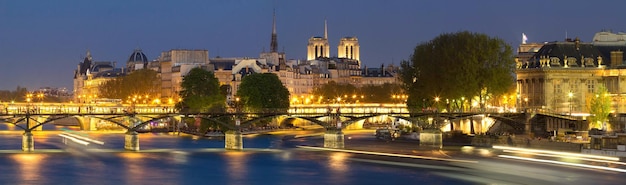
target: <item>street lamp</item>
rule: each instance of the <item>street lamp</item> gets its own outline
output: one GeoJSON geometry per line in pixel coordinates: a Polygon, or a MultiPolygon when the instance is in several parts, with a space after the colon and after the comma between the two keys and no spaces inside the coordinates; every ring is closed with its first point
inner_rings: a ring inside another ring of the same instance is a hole
{"type": "Polygon", "coordinates": [[[524,100],[526,106],[524,107],[527,108],[529,107],[528,101],[528,97],[525,97],[524,100]]]}
{"type": "Polygon", "coordinates": [[[464,107],[465,103],[465,97],[461,97],[461,112],[464,112],[464,109],[465,105],[464,107]]]}
{"type": "Polygon", "coordinates": [[[572,113],[572,107],[573,109],[572,103],[573,93],[571,92],[568,93],[569,105],[569,114],[571,117],[572,113]]]}
{"type": "Polygon", "coordinates": [[[235,113],[239,113],[241,112],[240,99],[241,101],[240,97],[235,97],[235,101],[233,107],[234,105],[235,111],[235,113]]]}
{"type": "Polygon", "coordinates": [[[440,111],[438,110],[439,108],[439,102],[440,98],[439,97],[435,97],[434,99],[436,103],[436,109],[438,113],[440,111]]]}
{"type": "Polygon", "coordinates": [[[43,102],[44,94],[42,93],[38,93],[37,96],[39,99],[42,104],[43,102]]]}

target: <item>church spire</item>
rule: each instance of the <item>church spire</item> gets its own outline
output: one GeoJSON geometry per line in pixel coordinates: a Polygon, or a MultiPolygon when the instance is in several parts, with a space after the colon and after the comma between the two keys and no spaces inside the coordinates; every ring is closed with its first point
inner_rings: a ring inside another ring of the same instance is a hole
{"type": "Polygon", "coordinates": [[[87,57],[89,61],[90,60],[91,62],[92,58],[89,48],[88,50],[87,48],[86,56],[87,54],[86,59],[87,57]]]}
{"type": "Polygon", "coordinates": [[[278,46],[277,41],[276,24],[275,15],[275,11],[274,9],[273,16],[273,25],[271,37],[270,50],[270,52],[277,52],[277,48],[278,46]]]}
{"type": "Polygon", "coordinates": [[[327,28],[327,22],[325,18],[324,23],[324,38],[327,39],[328,39],[327,28]]]}

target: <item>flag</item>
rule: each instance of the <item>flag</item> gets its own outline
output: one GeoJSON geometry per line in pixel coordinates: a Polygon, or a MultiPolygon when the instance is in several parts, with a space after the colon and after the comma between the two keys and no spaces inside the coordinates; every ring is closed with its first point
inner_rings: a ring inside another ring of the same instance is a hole
{"type": "Polygon", "coordinates": [[[528,40],[527,36],[523,33],[522,34],[522,44],[526,44],[527,40],[528,40]]]}

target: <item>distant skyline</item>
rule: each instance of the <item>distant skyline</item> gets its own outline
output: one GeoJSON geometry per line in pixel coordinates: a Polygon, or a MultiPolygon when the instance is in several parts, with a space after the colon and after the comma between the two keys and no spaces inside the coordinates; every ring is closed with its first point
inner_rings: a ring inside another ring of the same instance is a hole
{"type": "Polygon", "coordinates": [[[152,60],[157,58],[161,52],[173,49],[207,49],[210,57],[257,57],[262,50],[269,51],[272,21],[272,10],[276,11],[278,50],[285,51],[288,59],[306,59],[306,43],[311,36],[323,36],[324,19],[328,20],[328,33],[332,56],[336,56],[338,42],[341,37],[357,36],[361,47],[361,59],[364,66],[371,67],[393,64],[408,59],[417,44],[428,41],[440,34],[467,30],[501,38],[515,49],[521,42],[523,32],[528,36],[528,42],[561,41],[567,36],[573,38],[578,37],[584,42],[589,42],[595,33],[602,30],[626,31],[626,21],[621,14],[626,2],[602,0],[598,1],[552,1],[538,0],[516,1],[483,0],[479,1],[449,0],[435,1],[404,0],[390,1],[366,0],[347,0],[343,1],[321,0],[313,1],[287,0],[186,0],[174,1],[152,0],[118,0],[96,1],[69,0],[49,1],[21,0],[17,1],[0,0],[0,90],[14,90],[18,85],[34,90],[43,87],[65,87],[72,90],[73,73],[89,49],[95,61],[116,61],[118,66],[123,66],[134,49],[139,48],[152,60]]]}

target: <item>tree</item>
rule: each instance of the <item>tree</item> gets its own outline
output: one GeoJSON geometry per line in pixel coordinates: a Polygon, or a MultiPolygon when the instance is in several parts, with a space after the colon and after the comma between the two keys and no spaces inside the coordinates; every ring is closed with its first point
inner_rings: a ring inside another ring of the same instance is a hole
{"type": "Polygon", "coordinates": [[[366,85],[359,88],[359,94],[364,94],[363,102],[376,103],[395,103],[401,102],[405,101],[399,97],[405,94],[400,84],[394,84],[386,83],[381,85],[366,85]]]}
{"type": "Polygon", "coordinates": [[[107,81],[99,87],[100,97],[106,98],[117,99],[127,99],[134,96],[139,96],[160,97],[161,87],[161,80],[156,71],[149,69],[141,69],[132,72],[125,76],[121,76],[116,78],[112,80],[107,81]]]}
{"type": "Polygon", "coordinates": [[[329,81],[328,83],[324,84],[313,89],[312,94],[319,97],[319,96],[323,97],[320,103],[332,103],[337,101],[337,98],[344,98],[344,96],[350,96],[357,93],[357,89],[354,85],[350,84],[339,84],[334,81],[329,81]]]}
{"type": "Polygon", "coordinates": [[[245,76],[242,80],[236,95],[240,98],[241,103],[246,110],[254,112],[269,110],[283,112],[287,110],[289,106],[289,92],[279,79],[277,75],[272,73],[258,73],[245,76]]]}
{"type": "Polygon", "coordinates": [[[225,96],[220,93],[220,88],[218,79],[214,75],[214,73],[205,70],[201,68],[192,68],[189,72],[183,79],[181,85],[181,90],[179,94],[182,99],[182,101],[176,106],[184,112],[190,112],[194,113],[201,112],[223,112],[225,109],[225,96]]]}
{"type": "Polygon", "coordinates": [[[387,83],[380,85],[367,85],[357,88],[351,84],[339,84],[334,81],[331,81],[326,84],[317,87],[313,89],[312,93],[314,96],[323,97],[318,103],[332,103],[336,102],[337,98],[341,98],[341,101],[345,103],[367,102],[370,103],[388,103],[397,102],[401,99],[393,99],[394,95],[404,94],[401,86],[397,84],[393,84],[387,83]]]}
{"type": "Polygon", "coordinates": [[[604,124],[608,119],[611,109],[611,99],[608,95],[608,91],[604,85],[599,85],[597,91],[591,100],[590,105],[590,114],[592,115],[590,118],[590,128],[601,128],[606,129],[604,124]]]}
{"type": "Polygon", "coordinates": [[[410,60],[401,62],[400,80],[404,83],[404,88],[409,95],[407,103],[410,107],[417,107],[431,104],[435,97],[442,99],[457,100],[457,105],[464,105],[466,99],[471,102],[475,96],[483,109],[487,97],[500,95],[506,92],[514,83],[513,72],[515,65],[511,47],[499,38],[492,38],[484,34],[463,31],[463,32],[442,34],[428,42],[422,43],[416,46],[410,60]]]}

